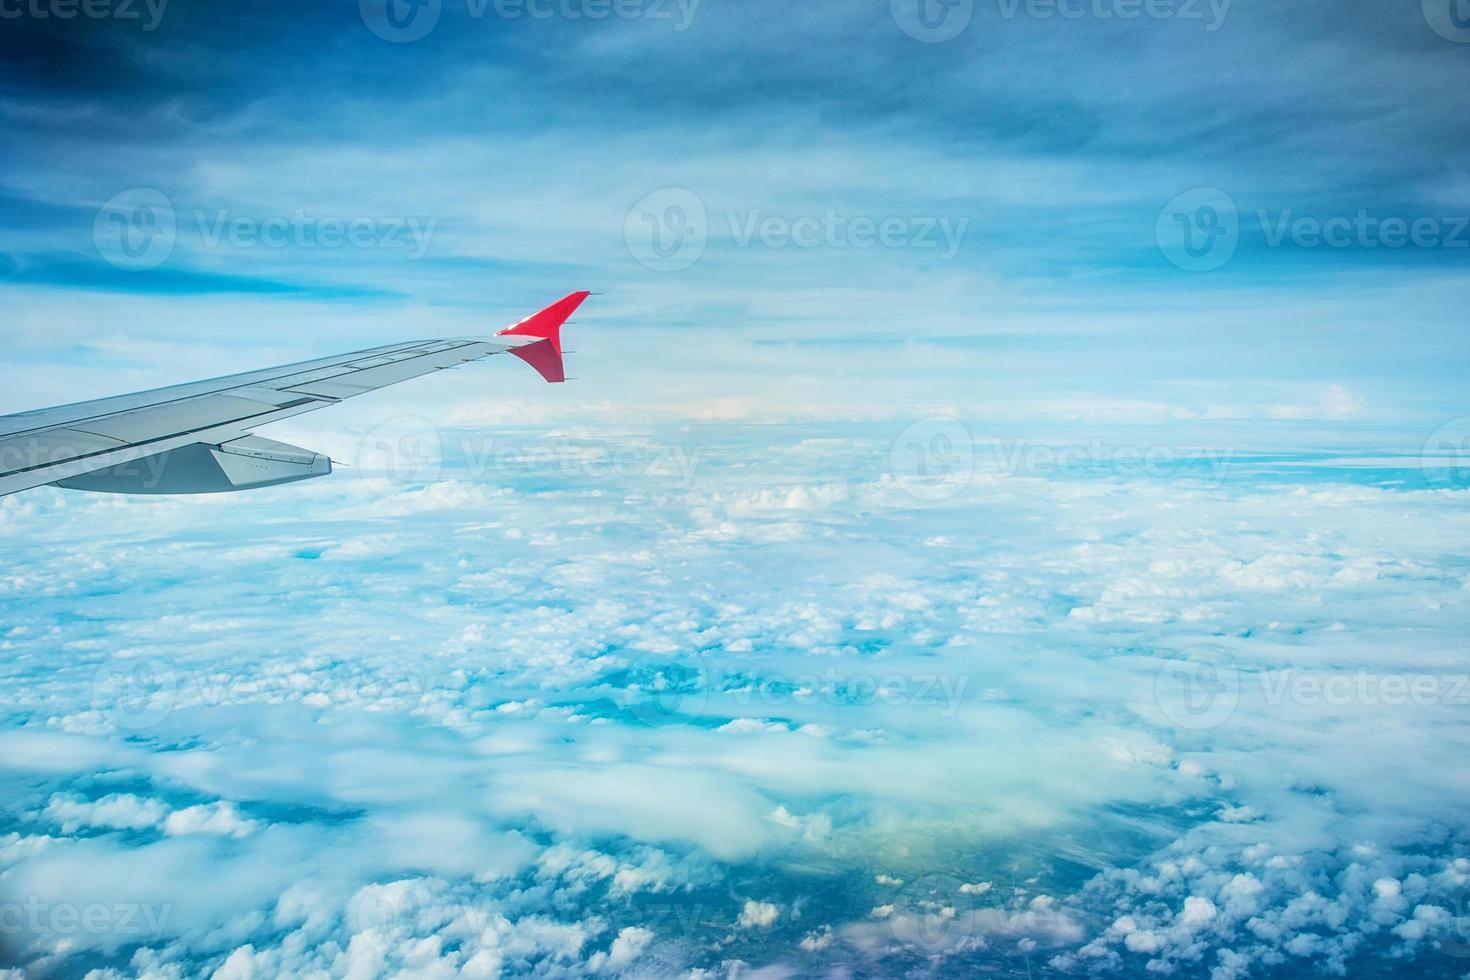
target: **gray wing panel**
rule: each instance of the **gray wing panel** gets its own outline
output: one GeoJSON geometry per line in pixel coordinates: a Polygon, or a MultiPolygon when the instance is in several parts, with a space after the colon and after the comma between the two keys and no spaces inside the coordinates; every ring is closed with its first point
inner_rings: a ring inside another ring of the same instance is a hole
{"type": "Polygon", "coordinates": [[[268,383],[284,375],[304,374],[315,369],[328,368],[330,373],[339,372],[348,360],[390,351],[427,346],[428,341],[415,344],[405,344],[302,362],[189,383],[9,415],[0,416],[0,435],[69,423],[77,420],[141,408],[155,404],[262,382],[268,383]]]}
{"type": "Polygon", "coordinates": [[[320,408],[349,397],[504,351],[513,345],[475,340],[439,340],[395,345],[188,384],[10,416],[0,417],[0,496],[199,442],[214,444],[242,436],[258,426],[320,408]]]}
{"type": "Polygon", "coordinates": [[[314,380],[292,383],[282,390],[320,397],[339,399],[349,397],[483,357],[505,348],[499,345],[475,343],[457,346],[384,363],[370,363],[345,372],[314,380]]]}

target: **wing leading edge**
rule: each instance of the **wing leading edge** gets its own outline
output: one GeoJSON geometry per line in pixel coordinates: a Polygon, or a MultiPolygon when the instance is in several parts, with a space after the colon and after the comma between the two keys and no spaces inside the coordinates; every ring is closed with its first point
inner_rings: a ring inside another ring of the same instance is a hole
{"type": "Polygon", "coordinates": [[[259,426],[323,408],[356,395],[507,351],[531,365],[550,383],[565,381],[559,329],[590,294],[579,290],[497,334],[494,340],[445,339],[403,343],[172,387],[0,417],[0,496],[48,484],[83,490],[131,493],[196,493],[234,491],[295,481],[331,473],[331,461],[319,454],[250,434],[259,426]]]}

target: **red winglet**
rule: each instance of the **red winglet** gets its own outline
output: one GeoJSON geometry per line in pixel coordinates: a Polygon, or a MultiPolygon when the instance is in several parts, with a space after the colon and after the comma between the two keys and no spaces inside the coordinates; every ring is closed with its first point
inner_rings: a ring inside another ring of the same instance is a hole
{"type": "Polygon", "coordinates": [[[548,382],[556,383],[565,381],[565,375],[559,329],[589,295],[589,291],[577,291],[567,296],[512,326],[498,332],[498,336],[527,336],[543,338],[541,342],[511,348],[510,352],[532,366],[548,382]]]}
{"type": "Polygon", "coordinates": [[[553,347],[551,341],[543,340],[534,343],[509,349],[510,353],[532,366],[548,383],[559,383],[566,381],[563,358],[553,347]]]}
{"type": "Polygon", "coordinates": [[[569,295],[510,327],[500,331],[499,336],[516,335],[540,337],[550,340],[558,356],[561,354],[560,327],[591,293],[587,291],[578,291],[569,295]]]}

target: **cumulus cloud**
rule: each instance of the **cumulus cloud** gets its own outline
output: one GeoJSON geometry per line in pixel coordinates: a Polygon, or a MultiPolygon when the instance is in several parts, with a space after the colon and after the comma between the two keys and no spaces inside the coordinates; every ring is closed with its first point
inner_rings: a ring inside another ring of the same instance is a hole
{"type": "Polygon", "coordinates": [[[52,797],[45,809],[44,816],[59,825],[63,833],[73,833],[80,829],[141,829],[155,827],[164,817],[169,809],[157,800],[143,799],[128,793],[113,793],[92,801],[59,794],[52,797]]]}
{"type": "Polygon", "coordinates": [[[227,802],[218,803],[197,805],[174,811],[164,820],[163,829],[168,835],[208,834],[226,837],[246,837],[258,827],[257,822],[241,816],[233,805],[227,802]]]}
{"type": "Polygon", "coordinates": [[[767,928],[775,924],[780,915],[780,907],[773,903],[753,900],[746,900],[737,919],[737,925],[742,929],[767,928]]]}
{"type": "Polygon", "coordinates": [[[616,974],[626,969],[636,961],[654,939],[654,934],[651,930],[635,926],[628,926],[620,930],[606,953],[595,953],[588,961],[588,968],[594,972],[608,972],[616,974]]]}
{"type": "MultiPolygon", "coordinates": [[[[72,935],[46,918],[25,940],[28,963],[86,948],[119,975],[425,972],[659,974],[727,968],[896,970],[911,956],[943,957],[962,970],[990,956],[1045,961],[1064,971],[1128,976],[1145,971],[1249,976],[1301,958],[1346,971],[1385,961],[1421,962],[1454,937],[1469,872],[1460,855],[1459,626],[1470,595],[1440,540],[1461,521],[1455,493],[1363,484],[1354,465],[1311,458],[1282,486],[1276,458],[1214,479],[979,477],[948,502],[917,498],[870,464],[888,453],[888,430],[845,425],[825,437],[772,437],[765,472],[715,465],[688,489],[630,473],[541,476],[505,494],[451,468],[450,490],[402,492],[388,515],[375,488],[353,478],[300,493],[137,505],[119,522],[112,501],[42,492],[5,569],[36,596],[85,597],[95,619],[64,618],[30,602],[14,604],[0,644],[25,677],[12,700],[26,716],[0,733],[0,775],[15,801],[0,847],[8,895],[37,904],[136,908],[141,928],[72,935]],[[1022,833],[1038,851],[1083,846],[1093,871],[988,850],[1022,833]],[[767,506],[796,485],[845,489],[799,507],[767,506]],[[176,611],[166,623],[140,612],[157,601],[176,611]],[[166,579],[141,559],[166,552],[166,579]],[[534,531],[554,504],[558,527],[534,531]],[[195,546],[213,534],[236,547],[195,546]],[[942,535],[944,549],[908,547],[942,535]]],[[[718,426],[697,433],[711,460],[730,458],[748,434],[718,426]]]]}

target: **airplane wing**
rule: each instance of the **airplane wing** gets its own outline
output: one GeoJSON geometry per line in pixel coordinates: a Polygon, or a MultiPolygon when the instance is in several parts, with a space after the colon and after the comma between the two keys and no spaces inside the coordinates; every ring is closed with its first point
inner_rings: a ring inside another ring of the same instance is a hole
{"type": "Polygon", "coordinates": [[[590,293],[580,290],[487,339],[443,339],[401,343],[182,385],[0,417],[0,496],[43,485],[103,492],[138,493],[210,493],[256,488],[327,475],[333,466],[326,456],[250,434],[259,426],[329,406],[362,393],[506,351],[529,364],[550,383],[565,381],[559,329],[590,293]]]}

